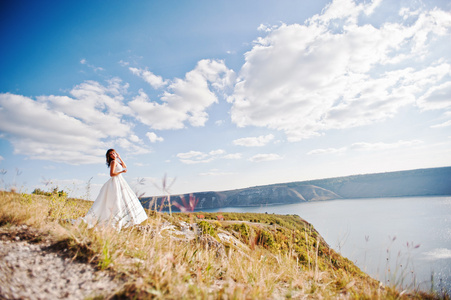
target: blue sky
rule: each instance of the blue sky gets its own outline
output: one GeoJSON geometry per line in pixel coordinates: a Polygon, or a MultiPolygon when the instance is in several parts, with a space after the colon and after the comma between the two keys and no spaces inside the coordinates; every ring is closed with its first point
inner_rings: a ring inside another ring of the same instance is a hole
{"type": "Polygon", "coordinates": [[[109,178],[103,157],[108,148],[116,148],[128,165],[127,181],[138,191],[148,196],[161,194],[158,188],[165,173],[172,183],[171,193],[235,189],[257,185],[359,174],[447,166],[451,164],[451,3],[447,1],[237,1],[2,1],[0,12],[0,150],[1,188],[7,189],[14,186],[23,191],[57,186],[76,196],[95,198],[99,188],[109,178]],[[91,192],[87,192],[86,185],[91,178],[91,192]]]}

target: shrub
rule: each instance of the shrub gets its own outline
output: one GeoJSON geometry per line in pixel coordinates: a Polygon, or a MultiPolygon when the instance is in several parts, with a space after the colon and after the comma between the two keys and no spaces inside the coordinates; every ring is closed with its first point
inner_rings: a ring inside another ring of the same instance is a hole
{"type": "Polygon", "coordinates": [[[205,221],[201,221],[197,223],[199,227],[201,230],[202,234],[207,234],[213,237],[217,236],[216,235],[216,231],[215,229],[209,222],[205,221]]]}
{"type": "Polygon", "coordinates": [[[272,248],[275,244],[275,242],[272,234],[265,230],[261,230],[258,234],[257,240],[257,244],[269,249],[272,248]]]}

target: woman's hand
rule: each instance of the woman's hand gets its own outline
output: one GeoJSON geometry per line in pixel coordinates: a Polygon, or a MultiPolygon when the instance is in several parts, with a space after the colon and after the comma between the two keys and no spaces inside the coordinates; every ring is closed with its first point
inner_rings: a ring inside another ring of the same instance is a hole
{"type": "Polygon", "coordinates": [[[125,170],[127,167],[127,166],[123,160],[120,156],[119,153],[116,152],[116,156],[119,160],[119,162],[122,166],[125,170]]]}

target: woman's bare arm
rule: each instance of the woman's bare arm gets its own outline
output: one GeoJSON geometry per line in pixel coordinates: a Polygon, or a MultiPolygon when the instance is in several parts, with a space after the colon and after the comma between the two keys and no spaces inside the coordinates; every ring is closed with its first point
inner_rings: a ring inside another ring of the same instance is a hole
{"type": "Polygon", "coordinates": [[[117,162],[116,160],[112,160],[110,166],[110,176],[113,177],[118,175],[122,173],[124,173],[128,170],[125,169],[119,172],[116,172],[114,171],[116,166],[117,162]]]}
{"type": "Polygon", "coordinates": [[[117,154],[117,158],[119,158],[120,163],[125,170],[127,167],[125,163],[118,153],[117,154]]]}

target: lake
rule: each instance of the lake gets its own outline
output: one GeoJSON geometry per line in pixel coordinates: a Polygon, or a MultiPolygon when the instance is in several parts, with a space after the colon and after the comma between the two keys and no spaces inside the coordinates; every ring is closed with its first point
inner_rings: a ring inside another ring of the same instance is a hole
{"type": "Polygon", "coordinates": [[[451,197],[399,197],[395,198],[359,199],[347,199],[312,202],[285,205],[252,207],[231,207],[218,209],[202,210],[208,212],[249,212],[283,214],[296,214],[313,225],[325,239],[331,247],[352,261],[364,271],[373,277],[387,284],[393,283],[408,289],[418,288],[423,290],[430,291],[432,284],[436,292],[444,290],[451,294],[451,197]]]}

